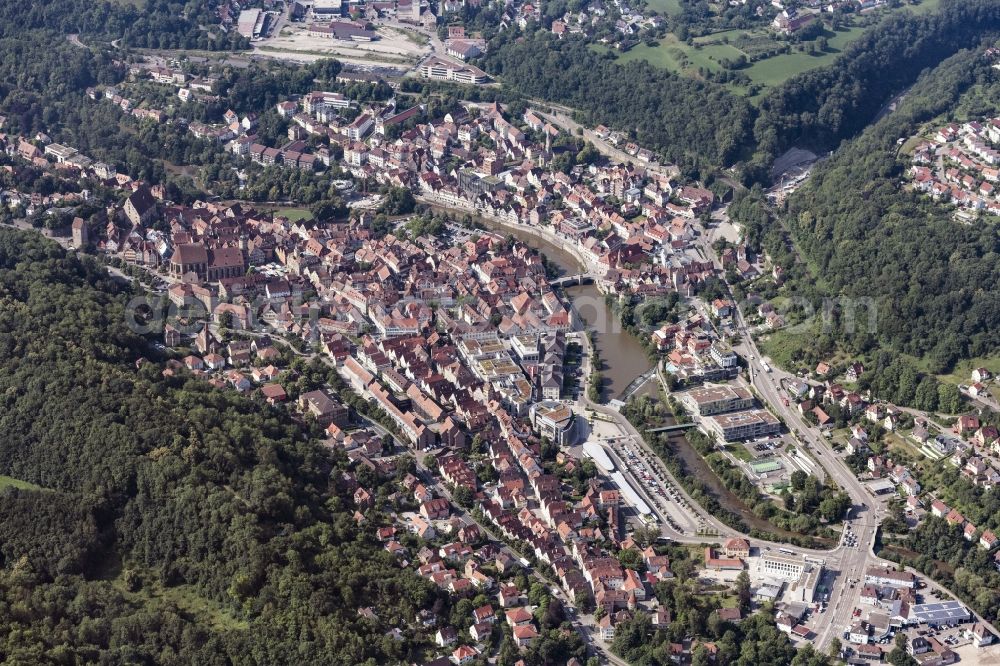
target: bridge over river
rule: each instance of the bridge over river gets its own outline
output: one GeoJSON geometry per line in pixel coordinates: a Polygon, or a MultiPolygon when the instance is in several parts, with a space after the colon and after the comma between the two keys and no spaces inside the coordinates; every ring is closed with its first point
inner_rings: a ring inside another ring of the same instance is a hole
{"type": "Polygon", "coordinates": [[[553,287],[565,287],[583,285],[589,285],[594,283],[594,276],[588,273],[566,276],[556,279],[550,280],[549,284],[553,287]]]}

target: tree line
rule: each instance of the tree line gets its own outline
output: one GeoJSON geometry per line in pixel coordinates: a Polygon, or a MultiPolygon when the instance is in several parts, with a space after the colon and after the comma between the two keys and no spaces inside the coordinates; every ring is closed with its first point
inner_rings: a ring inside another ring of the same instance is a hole
{"type": "Polygon", "coordinates": [[[85,40],[95,39],[108,42],[120,39],[119,46],[169,49],[240,50],[248,48],[249,42],[234,29],[227,32],[222,29],[218,8],[223,3],[218,0],[199,2],[176,3],[169,0],[145,0],[139,3],[104,0],[49,0],[43,3],[23,2],[4,3],[0,8],[0,36],[11,36],[34,30],[52,30],[62,35],[77,34],[85,40]]]}

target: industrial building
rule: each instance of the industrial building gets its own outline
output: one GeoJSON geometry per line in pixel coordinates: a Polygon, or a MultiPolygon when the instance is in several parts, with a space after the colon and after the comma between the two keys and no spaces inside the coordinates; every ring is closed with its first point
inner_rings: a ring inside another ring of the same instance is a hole
{"type": "Polygon", "coordinates": [[[967,608],[958,601],[946,601],[931,603],[911,605],[908,621],[913,624],[927,624],[933,627],[948,625],[956,625],[970,621],[972,617],[967,608]]]}
{"type": "Polygon", "coordinates": [[[239,34],[249,39],[258,36],[263,16],[261,9],[248,9],[240,12],[237,23],[237,30],[239,34]]]}

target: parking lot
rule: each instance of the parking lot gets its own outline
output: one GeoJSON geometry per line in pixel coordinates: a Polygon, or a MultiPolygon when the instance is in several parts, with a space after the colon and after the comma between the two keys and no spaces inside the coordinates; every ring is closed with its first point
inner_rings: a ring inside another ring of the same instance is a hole
{"type": "Polygon", "coordinates": [[[706,525],[688,505],[676,488],[667,481],[666,471],[658,458],[651,456],[623,433],[616,424],[594,419],[588,437],[603,444],[623,463],[621,471],[654,502],[656,511],[666,519],[667,523],[673,530],[683,533],[695,533],[706,530],[706,525]]]}
{"type": "Polygon", "coordinates": [[[779,444],[774,442],[762,442],[758,441],[755,443],[748,443],[747,446],[752,448],[755,452],[762,453],[773,450],[777,448],[779,444]]]}

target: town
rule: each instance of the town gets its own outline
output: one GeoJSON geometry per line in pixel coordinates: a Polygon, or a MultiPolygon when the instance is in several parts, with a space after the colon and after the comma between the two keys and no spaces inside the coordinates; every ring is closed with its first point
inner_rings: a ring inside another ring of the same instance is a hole
{"type": "MultiPolygon", "coordinates": [[[[44,136],[0,135],[5,154],[66,184],[47,197],[13,190],[0,193],[4,206],[44,219],[93,200],[89,182],[115,194],[104,201],[107,223],[98,227],[77,216],[69,222],[63,244],[104,257],[112,268],[151,287],[165,374],[198,376],[219,389],[240,391],[295,414],[353,466],[335,484],[353,498],[353,519],[399,561],[464,603],[461,618],[423,615],[441,653],[433,664],[466,663],[495,654],[504,625],[518,647],[527,648],[543,633],[539,610],[557,598],[594,652],[611,661],[615,632],[642,616],[670,636],[670,658],[681,664],[718,648],[707,632],[678,625],[663,593],[681,576],[716,603],[710,622],[736,625],[761,608],[796,646],[810,644],[856,662],[880,661],[906,636],[905,649],[921,664],[950,664],[994,643],[996,630],[937,584],[872,553],[880,521],[901,515],[904,531],[924,520],[945,520],[1000,565],[997,535],[976,525],[930,483],[930,463],[947,460],[975,489],[997,486],[1000,434],[969,413],[947,427],[927,414],[903,410],[858,387],[867,370],[861,362],[824,363],[793,376],[770,366],[750,335],[782,328],[782,316],[762,300],[751,308],[725,295],[705,296],[728,272],[746,280],[781,281],[782,267],[748,249],[711,188],[681,177],[679,169],[603,125],[587,131],[596,143],[585,142],[555,113],[530,107],[514,115],[502,103],[463,102],[435,117],[420,105],[354,100],[341,91],[318,90],[278,102],[271,113],[288,124],[283,143],[260,143],[257,116],[226,112],[221,123],[185,122],[188,133],[240,159],[243,181],[257,168],[335,174],[347,219],[315,219],[241,201],[174,202],[166,192],[44,136]],[[795,523],[799,534],[827,540],[802,544],[752,536],[704,510],[646,440],[654,433],[683,438],[685,430],[702,433],[713,459],[731,467],[770,505],[788,507],[823,488],[815,520],[795,523]],[[569,290],[584,283],[595,285],[602,297],[631,306],[675,295],[677,310],[643,330],[650,366],[620,395],[603,400],[597,345],[569,290]],[[654,427],[626,418],[631,399],[663,395],[674,405],[671,419],[654,427]],[[555,246],[576,260],[574,271],[558,271],[542,253],[555,246]],[[307,387],[296,380],[307,368],[327,372],[326,380],[307,387]],[[405,213],[385,215],[386,200],[410,197],[405,213]],[[394,479],[392,493],[377,492],[365,479],[394,479]],[[447,219],[428,232],[426,221],[447,219]]],[[[88,90],[91,104],[111,105],[145,123],[181,122],[131,97],[154,83],[187,103],[215,102],[211,75],[190,76],[175,66],[148,62],[130,67],[130,82],[88,90]]],[[[936,144],[920,143],[913,159],[951,159],[989,179],[993,121],[942,128],[936,144]]],[[[993,375],[981,367],[964,389],[968,398],[990,401],[993,375]]],[[[914,182],[934,181],[934,171],[918,165],[914,182]]],[[[338,83],[355,84],[358,76],[344,72],[338,83]]]]}
{"type": "Polygon", "coordinates": [[[996,147],[1000,142],[1000,119],[992,118],[964,123],[960,125],[954,123],[938,128],[929,139],[921,140],[913,149],[909,175],[914,190],[929,195],[932,200],[956,206],[955,218],[960,221],[971,222],[981,215],[994,216],[1000,215],[1000,203],[995,190],[1000,177],[1000,151],[996,147]]]}
{"type": "MultiPolygon", "coordinates": [[[[1000,118],[980,118],[961,123],[950,123],[929,128],[902,142],[901,151],[909,157],[910,163],[907,173],[907,185],[914,191],[927,195],[935,202],[955,206],[954,219],[964,223],[971,223],[980,218],[991,219],[1000,214],[1000,202],[996,190],[1000,175],[1000,118]]],[[[988,48],[980,58],[994,69],[999,69],[1000,49],[988,48]]]]}

